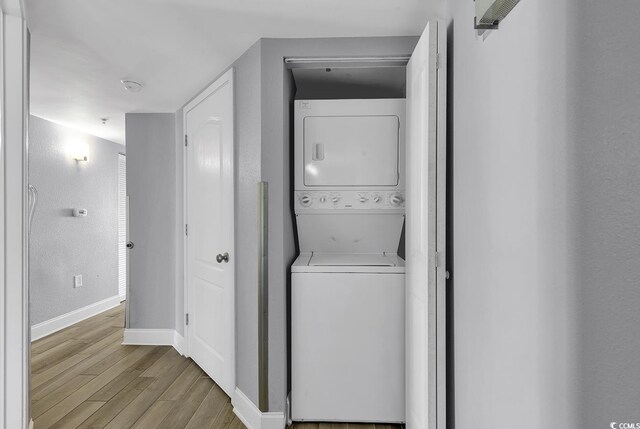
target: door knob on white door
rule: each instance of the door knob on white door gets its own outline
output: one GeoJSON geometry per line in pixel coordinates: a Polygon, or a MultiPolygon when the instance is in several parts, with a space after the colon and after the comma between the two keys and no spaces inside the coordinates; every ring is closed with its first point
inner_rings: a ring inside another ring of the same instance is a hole
{"type": "Polygon", "coordinates": [[[218,254],[216,257],[217,262],[220,263],[224,262],[227,263],[229,262],[229,256],[228,252],[223,253],[225,254],[218,254]]]}

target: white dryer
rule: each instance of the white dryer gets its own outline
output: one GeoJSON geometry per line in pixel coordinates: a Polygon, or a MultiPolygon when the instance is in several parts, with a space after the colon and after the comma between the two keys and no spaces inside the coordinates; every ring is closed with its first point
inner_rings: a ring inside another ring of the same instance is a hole
{"type": "Polygon", "coordinates": [[[291,319],[292,375],[291,410],[293,421],[405,422],[405,349],[404,332],[405,316],[404,261],[397,253],[404,220],[404,99],[380,100],[296,100],[295,105],[295,211],[301,253],[292,267],[291,319]]]}

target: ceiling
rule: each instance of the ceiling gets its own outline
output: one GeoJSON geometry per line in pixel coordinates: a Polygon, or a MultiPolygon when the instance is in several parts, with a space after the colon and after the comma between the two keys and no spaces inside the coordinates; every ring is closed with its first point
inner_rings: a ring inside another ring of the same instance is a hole
{"type": "Polygon", "coordinates": [[[31,32],[31,113],[38,116],[120,143],[124,144],[124,114],[130,112],[172,112],[177,110],[261,37],[328,37],[410,35],[420,34],[429,16],[442,16],[440,0],[90,0],[26,0],[28,21],[31,32]],[[120,82],[123,78],[140,82],[145,86],[140,93],[127,93],[120,82]],[[109,118],[104,126],[100,118],[109,118]]]}

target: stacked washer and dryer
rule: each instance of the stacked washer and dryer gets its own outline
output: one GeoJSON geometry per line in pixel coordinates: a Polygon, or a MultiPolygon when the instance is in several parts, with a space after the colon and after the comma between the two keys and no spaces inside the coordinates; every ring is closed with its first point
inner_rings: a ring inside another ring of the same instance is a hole
{"type": "Polygon", "coordinates": [[[295,131],[294,152],[295,187],[294,202],[300,253],[292,267],[291,310],[292,383],[291,413],[293,421],[373,422],[400,423],[405,422],[405,312],[404,261],[398,254],[405,216],[404,203],[405,177],[404,99],[296,100],[294,110],[295,131]]]}

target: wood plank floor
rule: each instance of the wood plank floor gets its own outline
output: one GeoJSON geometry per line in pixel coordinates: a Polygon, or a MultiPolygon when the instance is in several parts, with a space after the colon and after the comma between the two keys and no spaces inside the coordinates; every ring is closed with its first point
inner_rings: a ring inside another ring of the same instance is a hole
{"type": "MultiPolygon", "coordinates": [[[[190,359],[180,356],[171,346],[121,346],[124,322],[124,304],[113,309],[34,342],[32,346],[32,384],[31,388],[32,412],[36,429],[73,429],[77,428],[140,429],[164,428],[171,429],[246,429],[242,422],[234,415],[229,397],[190,359]]],[[[311,423],[296,423],[293,429],[395,429],[390,425],[311,423]]]]}

